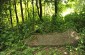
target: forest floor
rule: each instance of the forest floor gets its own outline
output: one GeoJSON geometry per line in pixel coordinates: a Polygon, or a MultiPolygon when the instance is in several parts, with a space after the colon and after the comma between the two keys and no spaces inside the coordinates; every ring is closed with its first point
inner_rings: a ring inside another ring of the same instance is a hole
{"type": "Polygon", "coordinates": [[[68,48],[63,46],[61,47],[50,47],[46,46],[41,48],[39,49],[41,50],[36,50],[32,53],[34,53],[34,55],[79,55],[80,53],[75,49],[77,48],[73,49],[68,49],[68,48]]]}
{"type": "MultiPolygon", "coordinates": [[[[31,36],[31,38],[27,38],[25,41],[25,45],[26,44],[29,46],[33,47],[44,46],[43,49],[42,47],[40,51],[35,50],[37,51],[34,51],[35,55],[39,55],[37,54],[42,55],[39,53],[45,51],[44,55],[50,55],[51,54],[50,51],[54,50],[56,53],[58,55],[78,55],[77,50],[76,52],[76,48],[74,49],[70,49],[66,47],[69,46],[76,46],[78,42],[79,38],[79,37],[78,33],[72,30],[67,30],[67,31],[60,33],[57,32],[45,34],[38,34],[38,33],[31,36]],[[56,52],[56,51],[57,51],[58,52],[56,52]]],[[[52,55],[53,55],[53,54],[52,53],[52,55]]]]}

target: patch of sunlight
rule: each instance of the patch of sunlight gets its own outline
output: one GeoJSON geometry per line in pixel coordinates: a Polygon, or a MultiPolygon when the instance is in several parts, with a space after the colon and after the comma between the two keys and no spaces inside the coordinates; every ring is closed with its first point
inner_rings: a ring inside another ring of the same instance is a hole
{"type": "Polygon", "coordinates": [[[76,4],[76,2],[72,1],[74,2],[68,2],[68,4],[76,4]]]}
{"type": "Polygon", "coordinates": [[[68,1],[69,0],[61,0],[63,5],[66,5],[68,1]]]}
{"type": "Polygon", "coordinates": [[[29,6],[28,4],[28,8],[31,8],[32,6],[31,2],[28,2],[29,6]]]}
{"type": "Polygon", "coordinates": [[[61,0],[63,5],[70,4],[76,4],[76,2],[75,1],[71,1],[71,2],[68,0],[61,0]]]}
{"type": "Polygon", "coordinates": [[[39,26],[37,25],[35,25],[35,30],[39,29],[39,26]]]}
{"type": "Polygon", "coordinates": [[[13,20],[12,23],[13,21],[13,26],[16,26],[17,25],[16,16],[15,15],[11,18],[13,18],[13,20]]]}
{"type": "Polygon", "coordinates": [[[63,17],[69,14],[74,12],[74,9],[73,8],[69,8],[67,9],[63,12],[61,14],[63,17]]]}
{"type": "Polygon", "coordinates": [[[22,6],[24,9],[25,7],[25,5],[23,1],[22,6]]]}
{"type": "MultiPolygon", "coordinates": [[[[21,16],[21,11],[20,4],[17,4],[17,13],[19,20],[20,23],[22,21],[21,16]]],[[[16,18],[15,17],[15,19],[16,19],[16,18]]]]}
{"type": "Polygon", "coordinates": [[[51,17],[54,13],[54,10],[52,9],[53,7],[51,3],[50,2],[48,7],[48,4],[46,4],[45,9],[45,15],[50,15],[51,17]]]}

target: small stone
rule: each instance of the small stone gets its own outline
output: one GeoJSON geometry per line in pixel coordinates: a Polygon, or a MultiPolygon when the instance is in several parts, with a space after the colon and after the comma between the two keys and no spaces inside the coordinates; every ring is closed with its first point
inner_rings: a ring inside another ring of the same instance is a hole
{"type": "Polygon", "coordinates": [[[65,52],[63,53],[66,55],[69,53],[65,52]]]}

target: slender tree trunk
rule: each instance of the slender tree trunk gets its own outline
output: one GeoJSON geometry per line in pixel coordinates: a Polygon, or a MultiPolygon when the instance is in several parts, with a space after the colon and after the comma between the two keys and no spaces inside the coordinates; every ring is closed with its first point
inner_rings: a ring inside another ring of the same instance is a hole
{"type": "MultiPolygon", "coordinates": [[[[0,0],[0,15],[2,14],[2,5],[0,0]]],[[[2,20],[1,17],[3,16],[0,16],[0,24],[1,25],[2,20]]]]}
{"type": "Polygon", "coordinates": [[[34,0],[32,0],[32,4],[33,12],[33,20],[34,18],[34,0]]]}
{"type": "Polygon", "coordinates": [[[56,28],[57,23],[56,20],[58,7],[57,8],[58,4],[58,0],[54,0],[55,8],[55,15],[52,16],[52,18],[51,23],[52,21],[51,27],[52,27],[51,31],[54,31],[56,28]]]}
{"type": "Polygon", "coordinates": [[[36,5],[38,13],[38,16],[40,16],[39,13],[39,9],[38,2],[40,1],[36,0],[36,5]]]}
{"type": "Polygon", "coordinates": [[[12,19],[12,15],[11,4],[11,0],[9,0],[9,6],[10,18],[11,26],[13,27],[12,19]]]}
{"type": "Polygon", "coordinates": [[[58,6],[57,8],[58,2],[59,1],[55,0],[55,16],[57,16],[57,12],[58,6]]]}
{"type": "Polygon", "coordinates": [[[25,6],[25,15],[24,15],[27,21],[27,3],[26,5],[27,1],[28,0],[25,0],[25,4],[24,2],[25,6]]]}
{"type": "Polygon", "coordinates": [[[19,24],[18,16],[17,13],[16,4],[16,0],[14,0],[14,5],[16,17],[17,25],[19,24]]]}
{"type": "Polygon", "coordinates": [[[28,0],[27,1],[27,18],[29,18],[29,9],[28,4],[28,0]]]}
{"type": "Polygon", "coordinates": [[[25,17],[27,21],[28,19],[28,0],[25,0],[25,15],[26,13],[25,17]]]}
{"type": "Polygon", "coordinates": [[[34,30],[34,0],[32,0],[32,4],[33,12],[33,20],[32,22],[33,24],[32,23],[33,27],[32,29],[34,30]]]}
{"type": "Polygon", "coordinates": [[[2,30],[3,26],[2,28],[3,23],[2,20],[3,22],[2,17],[2,5],[0,0],[0,34],[2,34],[2,30]]]}
{"type": "Polygon", "coordinates": [[[43,21],[42,16],[42,5],[41,0],[39,0],[40,11],[40,15],[39,16],[41,21],[43,21]]]}
{"type": "Polygon", "coordinates": [[[45,4],[46,4],[44,0],[44,17],[45,15],[45,4]]]}
{"type": "Polygon", "coordinates": [[[21,11],[22,21],[24,24],[24,19],[23,12],[22,1],[23,0],[20,0],[20,5],[21,11]]]}

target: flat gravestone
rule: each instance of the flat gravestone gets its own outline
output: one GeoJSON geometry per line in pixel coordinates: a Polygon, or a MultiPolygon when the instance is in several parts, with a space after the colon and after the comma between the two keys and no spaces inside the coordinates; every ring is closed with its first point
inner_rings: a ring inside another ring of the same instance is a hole
{"type": "Polygon", "coordinates": [[[42,46],[40,45],[47,46],[60,46],[64,45],[71,44],[73,45],[77,43],[79,39],[79,37],[78,33],[74,31],[71,29],[68,30],[62,33],[55,32],[55,33],[42,34],[38,34],[32,35],[32,38],[30,39],[26,39],[25,42],[27,45],[32,46],[42,46]]]}

